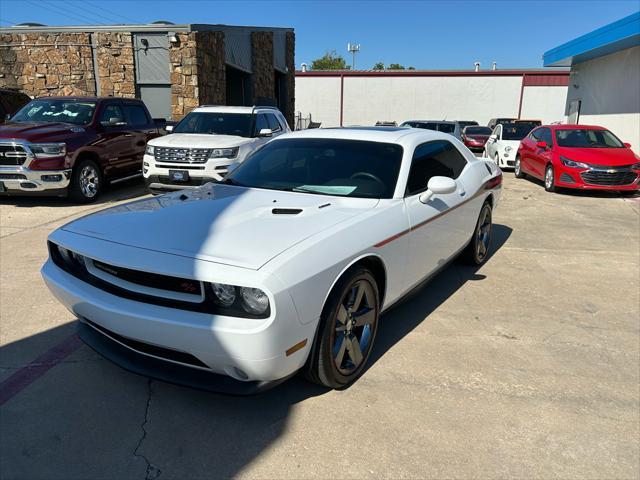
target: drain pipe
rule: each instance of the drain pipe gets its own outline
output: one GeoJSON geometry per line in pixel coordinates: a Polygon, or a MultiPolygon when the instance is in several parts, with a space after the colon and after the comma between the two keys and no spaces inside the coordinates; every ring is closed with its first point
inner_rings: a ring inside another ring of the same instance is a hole
{"type": "Polygon", "coordinates": [[[98,46],[96,42],[95,33],[90,33],[90,43],[92,54],[92,65],[94,76],[95,88],[96,96],[101,96],[101,86],[99,74],[99,70],[97,54],[97,48],[98,46]]]}

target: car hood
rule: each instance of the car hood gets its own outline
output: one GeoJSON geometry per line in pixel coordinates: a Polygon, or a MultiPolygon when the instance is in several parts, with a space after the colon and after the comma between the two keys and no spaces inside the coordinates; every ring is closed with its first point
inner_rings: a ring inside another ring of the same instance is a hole
{"type": "Polygon", "coordinates": [[[177,192],[117,206],[87,216],[63,226],[63,230],[125,245],[257,270],[273,258],[294,245],[341,222],[363,213],[377,205],[378,199],[361,199],[247,188],[209,183],[197,189],[177,192]]]}
{"type": "Polygon", "coordinates": [[[193,148],[193,147],[204,148],[225,148],[238,146],[256,141],[255,139],[245,137],[228,135],[206,134],[190,134],[176,133],[157,138],[149,142],[150,145],[162,147],[193,148]]]}
{"type": "Polygon", "coordinates": [[[625,166],[633,164],[639,161],[631,149],[627,148],[571,148],[558,146],[557,149],[558,154],[575,161],[602,166],[625,166]]]}
{"type": "Polygon", "coordinates": [[[61,141],[68,140],[70,136],[74,136],[84,131],[84,127],[66,123],[32,122],[17,122],[15,123],[9,122],[0,126],[0,138],[5,139],[20,139],[31,142],[48,141],[61,141]]]}

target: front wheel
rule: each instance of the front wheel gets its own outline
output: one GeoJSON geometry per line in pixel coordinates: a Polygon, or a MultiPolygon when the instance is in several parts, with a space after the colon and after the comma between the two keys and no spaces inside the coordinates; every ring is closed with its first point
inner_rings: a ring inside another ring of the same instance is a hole
{"type": "Polygon", "coordinates": [[[553,167],[550,163],[546,168],[544,182],[545,190],[549,192],[556,192],[557,188],[555,182],[555,176],[553,167]]]}
{"type": "Polygon", "coordinates": [[[525,176],[521,169],[521,160],[519,155],[517,155],[515,160],[514,171],[515,177],[521,179],[525,177],[525,176]]]}
{"type": "Polygon", "coordinates": [[[330,388],[344,388],[354,382],[362,372],[370,355],[377,330],[380,304],[377,284],[371,272],[363,267],[346,273],[337,283],[328,299],[323,311],[314,346],[310,354],[307,377],[311,381],[330,388]]]}
{"type": "Polygon", "coordinates": [[[499,155],[497,152],[495,155],[495,159],[494,159],[497,166],[500,166],[500,160],[499,155]]]}
{"type": "Polygon", "coordinates": [[[79,162],[74,168],[72,174],[71,182],[69,186],[69,197],[75,201],[83,203],[89,203],[95,200],[101,192],[102,188],[102,172],[96,163],[93,160],[87,159],[79,162]]]}
{"type": "Polygon", "coordinates": [[[492,207],[487,201],[483,206],[479,215],[472,239],[464,251],[462,255],[466,263],[473,265],[482,265],[487,259],[491,243],[492,223],[492,207]]]}

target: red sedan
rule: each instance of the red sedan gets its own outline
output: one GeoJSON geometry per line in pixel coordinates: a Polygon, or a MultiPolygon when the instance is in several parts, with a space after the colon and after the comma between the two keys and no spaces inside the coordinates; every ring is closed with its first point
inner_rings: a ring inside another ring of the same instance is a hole
{"type": "Polygon", "coordinates": [[[492,131],[489,127],[477,126],[468,126],[463,129],[461,137],[464,144],[472,151],[482,151],[492,131]]]}
{"type": "Polygon", "coordinates": [[[640,158],[634,154],[629,143],[623,143],[612,133],[604,127],[580,125],[546,125],[534,129],[521,141],[516,158],[515,174],[518,179],[528,175],[544,180],[546,191],[555,191],[559,188],[610,190],[632,193],[640,189],[640,158]]]}

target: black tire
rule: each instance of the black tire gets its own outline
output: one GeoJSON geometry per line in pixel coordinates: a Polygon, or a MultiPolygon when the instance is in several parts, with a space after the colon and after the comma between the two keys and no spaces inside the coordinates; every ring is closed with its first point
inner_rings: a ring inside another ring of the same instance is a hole
{"type": "Polygon", "coordinates": [[[619,193],[621,196],[628,197],[633,197],[640,193],[640,190],[621,190],[623,191],[619,191],[619,193]]]}
{"type": "Polygon", "coordinates": [[[521,162],[520,157],[521,156],[517,155],[515,161],[514,169],[514,173],[515,177],[520,179],[525,178],[525,174],[522,172],[521,167],[521,162]]]}
{"type": "Polygon", "coordinates": [[[73,200],[80,203],[90,203],[96,200],[102,191],[103,183],[103,175],[97,163],[90,159],[85,159],[80,161],[74,166],[68,193],[69,197],[73,200]]]}
{"type": "Polygon", "coordinates": [[[557,192],[557,188],[555,182],[555,173],[552,164],[548,164],[545,170],[544,185],[546,192],[557,192]]]}
{"type": "Polygon", "coordinates": [[[482,265],[488,259],[491,244],[492,222],[492,208],[489,202],[485,202],[480,212],[471,240],[463,252],[462,257],[465,263],[477,266],[482,265]]]}
{"type": "Polygon", "coordinates": [[[353,383],[362,373],[372,350],[377,330],[380,310],[379,290],[374,277],[366,268],[357,267],[345,273],[335,286],[325,304],[314,343],[307,366],[306,376],[308,380],[326,387],[337,389],[344,388],[353,383]]]}

